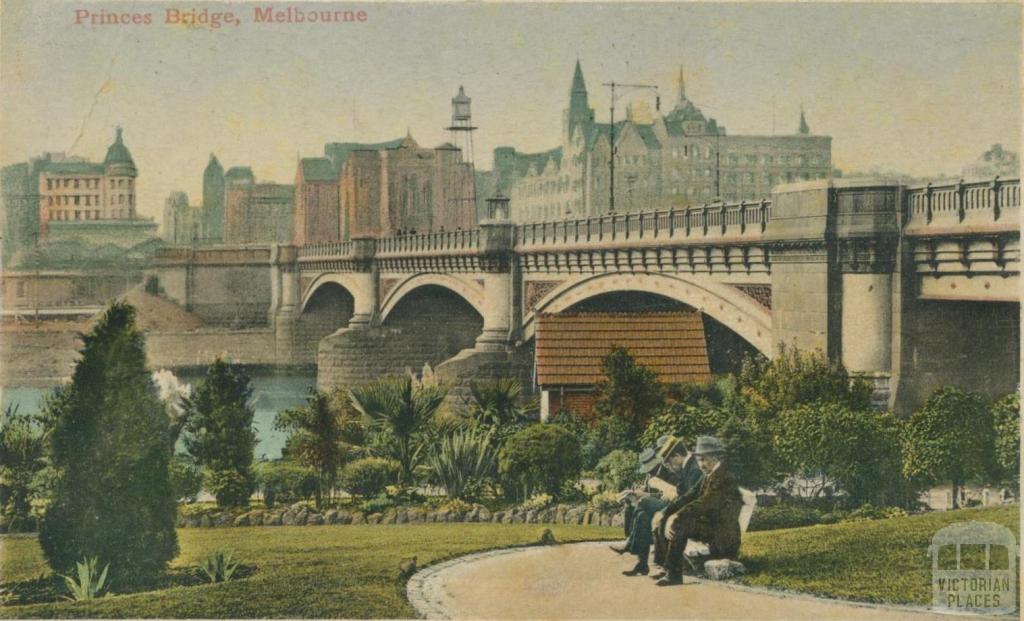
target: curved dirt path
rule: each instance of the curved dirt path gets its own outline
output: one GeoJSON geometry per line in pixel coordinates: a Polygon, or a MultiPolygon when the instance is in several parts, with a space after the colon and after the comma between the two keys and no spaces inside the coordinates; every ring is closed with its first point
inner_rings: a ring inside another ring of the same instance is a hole
{"type": "Polygon", "coordinates": [[[608,542],[588,543],[500,550],[471,555],[426,568],[410,578],[407,589],[410,601],[420,616],[433,619],[724,619],[814,621],[827,619],[907,621],[970,619],[980,618],[932,613],[922,609],[861,605],[807,596],[778,594],[750,588],[687,578],[685,585],[662,588],[646,577],[626,578],[620,572],[632,566],[631,557],[617,555],[608,549],[608,542]]]}

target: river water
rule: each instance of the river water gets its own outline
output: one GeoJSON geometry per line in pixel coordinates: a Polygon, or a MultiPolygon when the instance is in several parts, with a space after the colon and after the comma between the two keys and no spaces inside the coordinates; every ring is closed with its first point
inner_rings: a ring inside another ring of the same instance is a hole
{"type": "MultiPolygon", "coordinates": [[[[272,459],[279,457],[285,441],[285,435],[273,429],[274,418],[278,411],[304,404],[311,388],[316,384],[315,371],[266,372],[268,371],[250,372],[252,384],[252,403],[255,409],[254,426],[256,430],[258,443],[255,450],[255,457],[272,459]]],[[[47,388],[12,386],[0,388],[0,400],[3,408],[16,404],[20,413],[33,413],[39,411],[51,389],[47,388]]],[[[193,384],[202,376],[179,373],[178,378],[184,382],[193,384]]]]}

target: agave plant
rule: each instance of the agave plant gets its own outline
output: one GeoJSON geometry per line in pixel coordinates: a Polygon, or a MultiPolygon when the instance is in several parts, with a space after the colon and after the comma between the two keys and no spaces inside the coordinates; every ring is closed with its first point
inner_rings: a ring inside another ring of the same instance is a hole
{"type": "Polygon", "coordinates": [[[470,483],[482,481],[494,476],[497,471],[497,452],[490,443],[490,434],[478,429],[455,432],[444,437],[434,451],[430,454],[428,462],[434,482],[445,489],[446,493],[452,498],[464,498],[470,483]]]}
{"type": "Polygon", "coordinates": [[[93,600],[99,597],[104,588],[109,567],[109,563],[103,568],[102,572],[97,573],[98,560],[95,556],[76,563],[78,574],[77,579],[67,576],[63,576],[71,595],[65,598],[74,601],[93,600]]]}
{"type": "Polygon", "coordinates": [[[199,565],[200,569],[205,573],[212,583],[223,582],[230,580],[232,576],[239,566],[238,562],[234,560],[231,552],[216,551],[207,556],[199,565]]]}

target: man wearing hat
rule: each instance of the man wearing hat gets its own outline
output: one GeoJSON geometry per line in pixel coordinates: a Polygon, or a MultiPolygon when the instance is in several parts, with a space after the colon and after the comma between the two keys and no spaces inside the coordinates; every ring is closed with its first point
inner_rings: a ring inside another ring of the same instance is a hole
{"type": "Polygon", "coordinates": [[[694,498],[680,506],[674,513],[674,520],[668,525],[667,532],[669,542],[665,566],[668,573],[658,581],[658,586],[665,586],[682,583],[683,555],[688,538],[705,542],[710,550],[709,558],[735,558],[739,550],[741,533],[739,523],[739,515],[743,505],[743,500],[734,476],[728,469],[724,459],[724,447],[719,439],[708,436],[700,436],[697,441],[693,454],[704,477],[694,498]]]}
{"type": "MultiPolygon", "coordinates": [[[[649,475],[649,479],[660,479],[675,486],[676,497],[670,503],[660,498],[651,496],[640,499],[632,514],[632,524],[626,548],[612,548],[621,553],[630,552],[636,555],[639,560],[633,569],[622,573],[630,576],[645,575],[649,573],[648,557],[651,545],[663,538],[663,533],[655,533],[652,526],[654,516],[659,512],[674,504],[681,504],[692,497],[702,477],[702,473],[680,439],[672,437],[659,438],[659,448],[657,452],[647,450],[641,456],[640,471],[649,475]]],[[[656,547],[655,562],[664,562],[660,553],[656,547]]]]}

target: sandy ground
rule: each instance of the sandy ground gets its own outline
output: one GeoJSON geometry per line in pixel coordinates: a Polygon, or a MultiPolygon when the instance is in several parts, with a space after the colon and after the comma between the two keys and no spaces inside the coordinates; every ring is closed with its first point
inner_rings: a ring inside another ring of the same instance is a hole
{"type": "Polygon", "coordinates": [[[712,620],[741,619],[811,621],[830,619],[869,620],[927,620],[978,619],[906,609],[860,606],[804,596],[788,596],[738,588],[687,578],[684,586],[658,587],[647,577],[626,578],[620,572],[632,567],[631,557],[615,555],[604,542],[578,544],[524,549],[449,565],[410,583],[410,598],[415,604],[418,598],[428,610],[420,610],[425,616],[459,619],[701,619],[712,620]],[[414,588],[422,594],[419,598],[412,592],[414,588]]]}

